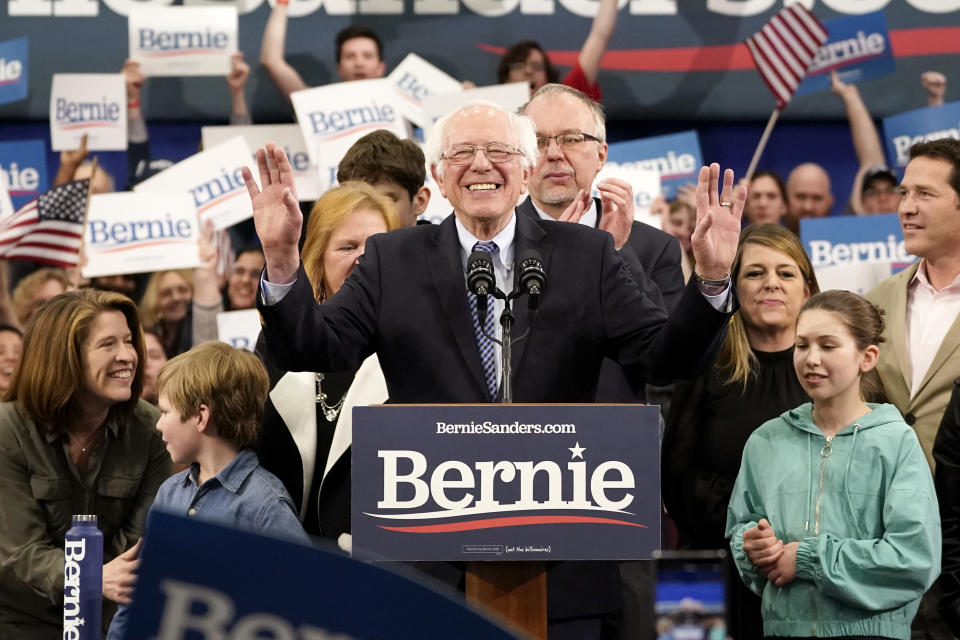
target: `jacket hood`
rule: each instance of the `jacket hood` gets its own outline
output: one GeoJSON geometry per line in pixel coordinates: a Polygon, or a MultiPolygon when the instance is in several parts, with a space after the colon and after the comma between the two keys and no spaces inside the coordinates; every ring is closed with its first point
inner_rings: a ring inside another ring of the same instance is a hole
{"type": "MultiPolygon", "coordinates": [[[[867,403],[871,411],[846,427],[838,433],[836,437],[850,436],[854,434],[853,424],[859,425],[859,431],[896,422],[902,422],[903,418],[894,405],[889,404],[867,403]]],[[[823,435],[814,422],[812,416],[813,404],[809,402],[781,414],[781,419],[791,426],[819,436],[823,435]]]]}

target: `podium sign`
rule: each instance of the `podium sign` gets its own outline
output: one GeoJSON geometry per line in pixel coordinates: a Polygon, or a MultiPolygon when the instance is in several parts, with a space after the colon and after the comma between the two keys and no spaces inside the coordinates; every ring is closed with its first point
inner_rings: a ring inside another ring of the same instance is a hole
{"type": "Polygon", "coordinates": [[[382,568],[319,549],[151,509],[141,554],[142,562],[125,637],[131,639],[182,640],[261,638],[308,640],[370,640],[388,637],[392,640],[426,640],[456,638],[463,640],[516,640],[516,636],[449,595],[382,568]]]}
{"type": "Polygon", "coordinates": [[[352,526],[354,555],[365,558],[407,560],[524,561],[646,559],[660,546],[660,478],[658,408],[638,405],[390,405],[355,408],[352,447],[352,526]]]}

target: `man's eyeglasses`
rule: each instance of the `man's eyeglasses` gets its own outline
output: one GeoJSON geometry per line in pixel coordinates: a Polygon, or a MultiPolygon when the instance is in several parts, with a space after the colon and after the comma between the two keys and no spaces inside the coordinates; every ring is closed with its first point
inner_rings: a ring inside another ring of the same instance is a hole
{"type": "Polygon", "coordinates": [[[537,135],[537,142],[538,148],[541,152],[547,149],[551,140],[555,141],[560,148],[568,150],[575,148],[586,140],[590,140],[600,143],[601,139],[592,135],[581,132],[573,132],[569,133],[564,133],[552,136],[545,136],[537,135]]]}
{"type": "Polygon", "coordinates": [[[440,157],[454,165],[467,165],[473,162],[477,150],[482,150],[485,154],[487,159],[492,163],[500,163],[508,161],[512,156],[520,154],[520,149],[515,146],[499,142],[491,142],[485,145],[470,145],[466,144],[454,145],[442,153],[440,157]]]}

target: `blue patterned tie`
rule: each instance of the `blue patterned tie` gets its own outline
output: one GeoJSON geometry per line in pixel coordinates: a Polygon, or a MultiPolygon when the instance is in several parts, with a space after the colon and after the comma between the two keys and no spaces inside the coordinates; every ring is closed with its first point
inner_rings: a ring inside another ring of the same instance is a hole
{"type": "MultiPolygon", "coordinates": [[[[476,295],[468,291],[468,297],[480,356],[491,399],[495,398],[498,386],[496,376],[495,350],[493,341],[487,335],[493,336],[495,324],[493,304],[488,304],[483,329],[480,325],[476,295]]],[[[494,242],[477,242],[473,247],[473,251],[484,251],[490,253],[492,259],[496,259],[498,248],[494,242]]]]}

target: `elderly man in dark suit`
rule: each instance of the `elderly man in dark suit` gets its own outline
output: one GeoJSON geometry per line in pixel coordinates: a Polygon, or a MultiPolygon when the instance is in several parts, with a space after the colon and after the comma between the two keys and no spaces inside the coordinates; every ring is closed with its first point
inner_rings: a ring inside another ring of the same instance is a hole
{"type": "MultiPolygon", "coordinates": [[[[613,235],[578,225],[542,221],[513,212],[537,158],[536,133],[531,121],[490,104],[473,104],[438,121],[427,146],[428,161],[442,195],[452,203],[455,213],[441,224],[404,229],[368,238],[365,253],[336,296],[316,306],[297,254],[301,217],[294,191],[292,171],[283,151],[272,144],[257,152],[262,192],[247,169],[243,169],[266,259],[260,304],[266,339],[280,366],[290,370],[332,371],[353,367],[374,351],[379,357],[392,403],[480,403],[499,399],[499,361],[481,356],[487,347],[473,317],[463,272],[468,256],[478,246],[490,252],[499,289],[511,291],[516,275],[513,259],[529,249],[539,250],[548,278],[535,317],[518,310],[514,335],[527,334],[512,350],[514,400],[535,403],[594,401],[601,362],[608,355],[642,378],[694,376],[711,363],[734,304],[728,273],[736,250],[745,190],[734,192],[732,171],[727,170],[719,197],[720,167],[702,168],[698,196],[698,225],[692,241],[699,275],[682,292],[674,313],[668,318],[659,292],[639,264],[630,266],[615,249],[613,235]]],[[[623,228],[633,225],[622,208],[610,220],[623,228]]]]}

